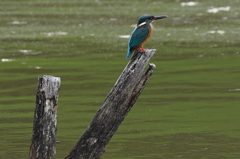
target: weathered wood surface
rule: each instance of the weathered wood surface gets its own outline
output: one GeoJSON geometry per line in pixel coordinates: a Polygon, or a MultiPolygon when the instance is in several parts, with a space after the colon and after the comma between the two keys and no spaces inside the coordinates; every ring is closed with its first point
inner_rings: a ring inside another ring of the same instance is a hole
{"type": "Polygon", "coordinates": [[[43,77],[39,77],[38,80],[38,87],[36,95],[36,106],[34,116],[33,130],[30,149],[29,156],[30,159],[53,159],[55,158],[56,150],[56,143],[57,121],[57,114],[58,94],[60,87],[60,78],[51,76],[44,75],[43,77]]]}
{"type": "Polygon", "coordinates": [[[118,79],[110,92],[107,96],[105,100],[88,127],[69,154],[65,159],[98,159],[102,156],[105,151],[107,145],[111,138],[117,130],[124,118],[128,113],[141,93],[149,78],[152,74],[155,67],[155,64],[150,64],[149,68],[145,71],[146,66],[153,55],[157,51],[155,49],[140,51],[136,52],[127,65],[118,79]]]}

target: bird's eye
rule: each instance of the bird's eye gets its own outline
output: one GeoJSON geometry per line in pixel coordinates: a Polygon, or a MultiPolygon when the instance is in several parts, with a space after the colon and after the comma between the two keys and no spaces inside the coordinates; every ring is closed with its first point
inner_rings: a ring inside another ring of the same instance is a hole
{"type": "Polygon", "coordinates": [[[154,16],[150,17],[150,20],[153,20],[154,18],[154,16]]]}

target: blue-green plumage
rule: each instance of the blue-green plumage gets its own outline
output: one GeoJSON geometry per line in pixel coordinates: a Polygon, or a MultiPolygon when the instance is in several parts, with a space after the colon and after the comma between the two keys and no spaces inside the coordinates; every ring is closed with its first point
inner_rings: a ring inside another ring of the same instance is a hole
{"type": "Polygon", "coordinates": [[[144,15],[139,18],[137,25],[133,31],[130,37],[128,44],[128,50],[126,58],[127,60],[135,50],[143,47],[144,44],[151,35],[152,28],[151,26],[151,22],[154,20],[165,18],[168,16],[158,16],[144,15]]]}
{"type": "Polygon", "coordinates": [[[131,55],[133,51],[137,49],[140,44],[146,39],[149,34],[151,30],[149,29],[151,29],[149,25],[144,25],[142,26],[137,26],[132,33],[132,34],[129,40],[128,47],[128,53],[126,59],[128,59],[131,55]]]}

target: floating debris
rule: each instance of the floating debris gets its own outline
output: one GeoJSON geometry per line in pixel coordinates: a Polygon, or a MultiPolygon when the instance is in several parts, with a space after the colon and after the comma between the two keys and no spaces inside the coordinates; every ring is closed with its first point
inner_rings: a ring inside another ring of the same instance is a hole
{"type": "Polygon", "coordinates": [[[217,33],[221,34],[225,34],[225,31],[223,30],[218,30],[217,33]]]}
{"type": "Polygon", "coordinates": [[[198,2],[194,2],[190,1],[191,2],[183,2],[182,1],[181,6],[185,7],[183,6],[194,6],[198,4],[198,2]]]}
{"type": "Polygon", "coordinates": [[[213,7],[207,10],[208,13],[216,13],[220,11],[229,11],[231,7],[229,6],[225,7],[213,8],[213,7]]]}
{"type": "Polygon", "coordinates": [[[9,62],[13,61],[13,59],[1,59],[2,62],[9,62]]]}
{"type": "Polygon", "coordinates": [[[20,52],[26,55],[30,54],[33,55],[41,54],[43,52],[34,52],[31,50],[17,50],[20,52]]]}
{"type": "Polygon", "coordinates": [[[223,30],[219,30],[217,31],[209,31],[206,33],[215,34],[216,33],[221,34],[225,34],[225,31],[223,30]]]}
{"type": "Polygon", "coordinates": [[[117,18],[110,18],[110,21],[117,21],[117,18]]]}
{"type": "Polygon", "coordinates": [[[41,67],[39,66],[30,66],[32,65],[28,66],[30,68],[41,69],[41,67]]]}
{"type": "Polygon", "coordinates": [[[31,50],[18,50],[19,52],[24,53],[29,53],[33,51],[31,50]]]}
{"type": "Polygon", "coordinates": [[[36,69],[41,69],[41,67],[37,66],[33,67],[36,69]]]}
{"type": "Polygon", "coordinates": [[[120,35],[117,37],[122,38],[130,38],[130,35],[120,35]]]}
{"type": "Polygon", "coordinates": [[[229,91],[240,91],[240,89],[229,89],[229,91]]]}
{"type": "Polygon", "coordinates": [[[65,32],[59,31],[57,32],[42,32],[40,33],[48,36],[59,35],[67,35],[69,33],[65,32]]]}
{"type": "Polygon", "coordinates": [[[25,21],[14,21],[9,24],[17,25],[21,25],[26,24],[28,23],[25,21]]]}

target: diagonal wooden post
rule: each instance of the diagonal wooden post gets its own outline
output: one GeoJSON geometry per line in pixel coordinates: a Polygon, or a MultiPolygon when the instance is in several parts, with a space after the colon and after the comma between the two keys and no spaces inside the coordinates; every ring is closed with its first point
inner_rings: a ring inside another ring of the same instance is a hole
{"type": "Polygon", "coordinates": [[[32,140],[30,148],[29,158],[32,159],[53,159],[55,158],[56,150],[56,143],[57,121],[57,112],[58,96],[58,92],[60,88],[60,78],[46,75],[42,76],[44,77],[39,77],[38,80],[38,87],[36,97],[36,106],[34,116],[34,118],[32,140]]]}
{"type": "Polygon", "coordinates": [[[98,159],[102,156],[105,151],[107,145],[111,138],[117,130],[121,123],[129,112],[144,88],[149,78],[152,74],[155,67],[155,64],[150,64],[149,68],[145,71],[146,66],[153,55],[157,51],[154,49],[150,49],[152,50],[137,51],[131,59],[125,68],[100,108],[97,112],[89,126],[65,159],[98,159]]]}

